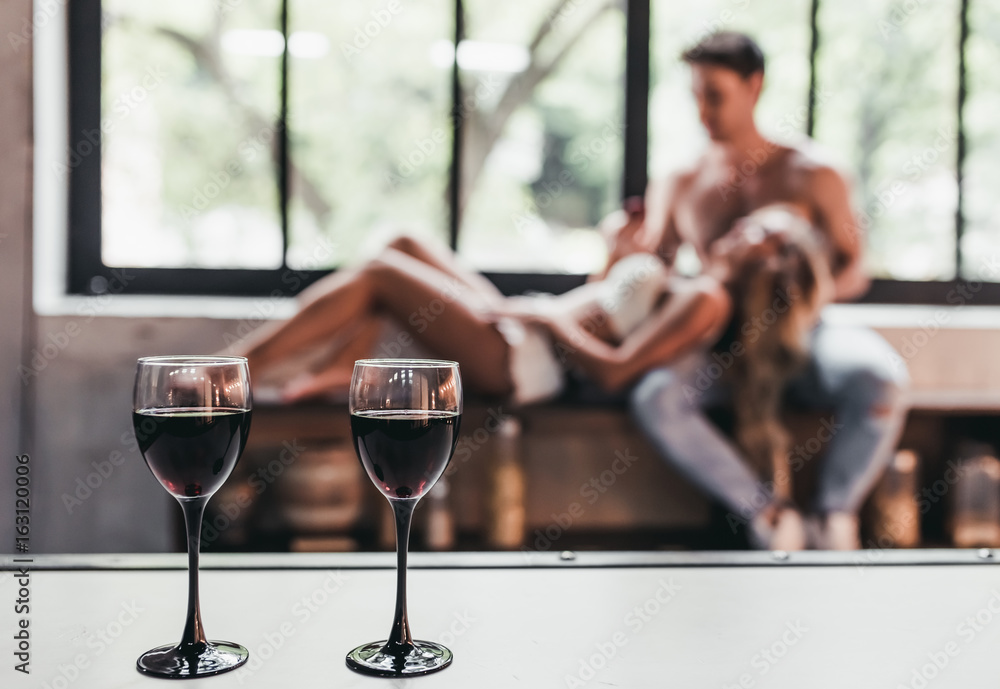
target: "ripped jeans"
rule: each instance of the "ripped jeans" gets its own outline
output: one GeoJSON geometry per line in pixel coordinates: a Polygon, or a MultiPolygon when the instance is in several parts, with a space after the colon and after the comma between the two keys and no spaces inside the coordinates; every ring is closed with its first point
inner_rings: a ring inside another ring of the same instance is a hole
{"type": "MultiPolygon", "coordinates": [[[[811,335],[810,359],[804,371],[788,383],[787,400],[796,407],[833,412],[804,446],[794,447],[788,461],[793,471],[823,447],[826,451],[820,473],[814,510],[821,514],[838,511],[856,513],[889,461],[902,429],[906,411],[902,393],[909,381],[903,360],[881,336],[867,328],[819,323],[811,335]]],[[[724,504],[731,512],[749,520],[771,501],[772,487],[750,469],[733,443],[705,416],[705,408],[730,402],[730,391],[720,377],[727,355],[701,351],[688,355],[673,365],[648,372],[631,392],[631,414],[664,458],[697,486],[724,504]]]]}

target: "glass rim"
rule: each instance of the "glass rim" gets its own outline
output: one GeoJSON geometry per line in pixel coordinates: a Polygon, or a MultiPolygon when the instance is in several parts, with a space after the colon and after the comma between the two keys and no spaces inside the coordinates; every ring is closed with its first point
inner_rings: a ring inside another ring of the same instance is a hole
{"type": "Polygon", "coordinates": [[[183,363],[185,364],[201,366],[215,366],[230,365],[248,363],[248,358],[241,356],[185,355],[159,355],[140,357],[137,360],[137,365],[166,365],[183,363]]]}
{"type": "Polygon", "coordinates": [[[355,361],[355,369],[359,366],[381,367],[385,368],[392,367],[427,368],[458,368],[459,364],[455,361],[435,359],[395,358],[374,358],[370,359],[360,359],[355,361]]]}

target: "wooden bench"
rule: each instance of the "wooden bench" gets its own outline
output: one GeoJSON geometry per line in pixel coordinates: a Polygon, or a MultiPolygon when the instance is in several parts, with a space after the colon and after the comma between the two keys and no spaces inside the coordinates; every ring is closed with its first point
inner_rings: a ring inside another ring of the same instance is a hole
{"type": "MultiPolygon", "coordinates": [[[[459,443],[445,478],[418,509],[413,538],[414,549],[522,549],[529,558],[532,552],[565,549],[744,548],[741,534],[734,532],[725,512],[662,460],[621,407],[545,405],[513,413],[502,405],[472,403],[466,407],[459,443]]],[[[351,447],[347,407],[320,404],[255,408],[250,444],[234,475],[210,505],[205,535],[208,550],[348,550],[391,549],[394,540],[387,506],[365,477],[351,447]]],[[[921,460],[920,486],[931,486],[941,473],[960,437],[996,442],[997,432],[990,409],[954,407],[936,409],[926,403],[910,412],[900,447],[915,449],[921,460]]],[[[921,519],[925,544],[947,545],[945,499],[933,502],[921,519]]],[[[812,490],[824,448],[808,447],[808,458],[794,477],[796,495],[804,502],[812,490]]],[[[804,440],[815,437],[820,416],[799,415],[788,418],[794,437],[804,440]]]]}

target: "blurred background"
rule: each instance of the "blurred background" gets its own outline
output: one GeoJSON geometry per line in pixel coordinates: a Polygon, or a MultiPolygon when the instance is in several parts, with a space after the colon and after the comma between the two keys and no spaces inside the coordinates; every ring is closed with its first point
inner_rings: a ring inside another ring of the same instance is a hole
{"type": "MultiPolygon", "coordinates": [[[[768,58],[765,90],[757,114],[762,133],[782,142],[812,136],[851,177],[874,285],[862,304],[831,308],[830,319],[873,326],[893,343],[913,378],[913,408],[897,461],[869,510],[911,514],[904,537],[885,532],[888,517],[871,518],[865,534],[876,546],[999,544],[1000,489],[957,502],[959,480],[945,479],[950,462],[970,462],[966,475],[996,482],[1000,273],[1000,127],[993,116],[1000,104],[1000,8],[984,0],[917,3],[810,0],[600,2],[591,0],[497,3],[458,1],[183,0],[157,5],[112,0],[65,3],[6,0],[2,9],[4,122],[0,183],[0,315],[3,321],[1,438],[6,454],[32,454],[36,552],[158,551],[178,547],[176,507],[152,480],[134,447],[128,414],[134,359],[143,354],[220,351],[293,309],[294,294],[326,272],[360,259],[401,229],[446,243],[508,291],[567,288],[604,264],[606,247],[593,227],[628,196],[690,164],[705,143],[679,52],[714,30],[733,29],[754,34],[768,58]],[[962,508],[974,504],[985,527],[971,541],[955,534],[962,508]]],[[[657,459],[618,408],[544,409],[528,414],[474,406],[464,434],[469,452],[424,509],[422,548],[739,547],[719,513],[657,459]],[[623,474],[609,473],[618,452],[638,457],[623,474]],[[592,503],[582,488],[594,479],[601,487],[592,503]]],[[[209,549],[381,549],[392,544],[385,518],[344,440],[345,410],[321,406],[258,413],[247,458],[214,504],[209,549]]],[[[803,443],[816,436],[818,419],[795,419],[803,443]]],[[[0,505],[12,497],[13,475],[2,476],[0,505]]]]}

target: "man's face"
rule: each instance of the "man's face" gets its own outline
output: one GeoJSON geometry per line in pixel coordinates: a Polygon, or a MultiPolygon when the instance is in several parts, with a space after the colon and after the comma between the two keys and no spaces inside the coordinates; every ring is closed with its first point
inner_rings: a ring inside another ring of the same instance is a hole
{"type": "Polygon", "coordinates": [[[753,111],[759,95],[763,77],[763,72],[754,73],[745,79],[735,71],[723,66],[694,64],[692,68],[692,91],[698,107],[700,119],[712,141],[722,142],[729,141],[753,123],[753,111]]]}

